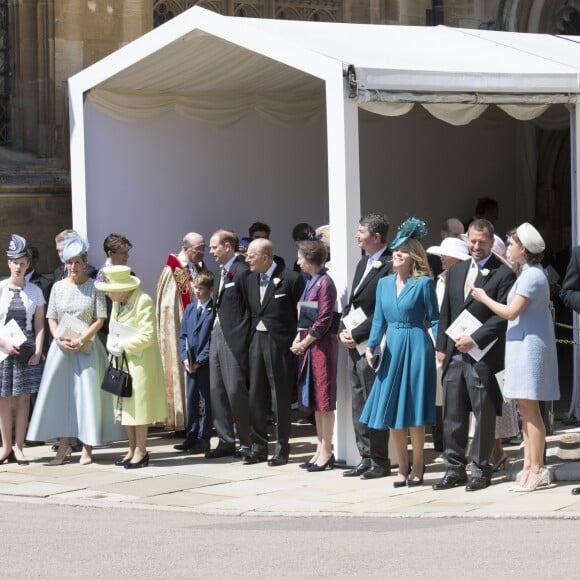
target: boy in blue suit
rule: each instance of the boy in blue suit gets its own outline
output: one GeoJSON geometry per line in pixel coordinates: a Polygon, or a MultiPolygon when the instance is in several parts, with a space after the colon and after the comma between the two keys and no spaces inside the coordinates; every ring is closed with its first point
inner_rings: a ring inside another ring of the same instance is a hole
{"type": "Polygon", "coordinates": [[[187,374],[186,395],[186,438],[181,444],[175,445],[174,449],[195,454],[204,453],[210,449],[210,440],[212,424],[212,419],[210,399],[210,388],[209,357],[211,328],[213,319],[213,308],[212,293],[214,278],[213,272],[203,271],[196,275],[193,281],[193,287],[196,300],[188,305],[182,318],[179,342],[180,346],[180,356],[187,374]]]}

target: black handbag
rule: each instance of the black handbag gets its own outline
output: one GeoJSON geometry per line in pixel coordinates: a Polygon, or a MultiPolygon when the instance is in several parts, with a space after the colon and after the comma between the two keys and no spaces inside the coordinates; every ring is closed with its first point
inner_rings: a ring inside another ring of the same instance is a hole
{"type": "Polygon", "coordinates": [[[118,358],[111,355],[109,359],[109,365],[103,379],[101,387],[103,390],[119,397],[132,397],[132,378],[128,371],[128,365],[125,353],[123,353],[120,368],[118,365],[118,358]],[[126,367],[127,371],[121,370],[126,367]],[[113,359],[115,359],[115,366],[113,363],[113,359]]]}

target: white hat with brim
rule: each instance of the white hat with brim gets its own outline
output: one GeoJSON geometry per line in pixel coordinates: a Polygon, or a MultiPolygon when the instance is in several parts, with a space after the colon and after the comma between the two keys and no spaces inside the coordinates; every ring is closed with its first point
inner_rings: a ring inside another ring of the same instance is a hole
{"type": "Polygon", "coordinates": [[[95,281],[95,287],[99,290],[105,292],[128,292],[140,287],[140,279],[132,275],[130,267],[117,265],[104,267],[101,272],[104,278],[102,281],[95,281]]]}
{"type": "Polygon", "coordinates": [[[525,222],[518,227],[516,231],[518,237],[523,246],[532,254],[541,254],[545,249],[545,243],[542,237],[535,227],[529,223],[525,222]]]}
{"type": "Polygon", "coordinates": [[[460,260],[466,260],[470,258],[466,242],[461,239],[452,237],[443,239],[440,246],[432,246],[427,249],[427,253],[438,256],[446,256],[460,260]]]}

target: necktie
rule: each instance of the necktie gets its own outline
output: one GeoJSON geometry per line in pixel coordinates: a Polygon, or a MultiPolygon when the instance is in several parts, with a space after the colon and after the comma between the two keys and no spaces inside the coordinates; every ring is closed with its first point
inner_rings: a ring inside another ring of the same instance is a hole
{"type": "Polygon", "coordinates": [[[467,298],[471,290],[471,287],[475,281],[479,270],[478,266],[472,261],[466,277],[464,288],[464,299],[468,299],[467,298]]]}
{"type": "Polygon", "coordinates": [[[203,310],[204,310],[202,305],[198,305],[197,309],[198,313],[198,317],[201,317],[202,313],[203,315],[203,310]]]}
{"type": "Polygon", "coordinates": [[[226,272],[224,267],[220,267],[220,281],[218,291],[218,293],[221,293],[222,290],[224,285],[226,272]]]}

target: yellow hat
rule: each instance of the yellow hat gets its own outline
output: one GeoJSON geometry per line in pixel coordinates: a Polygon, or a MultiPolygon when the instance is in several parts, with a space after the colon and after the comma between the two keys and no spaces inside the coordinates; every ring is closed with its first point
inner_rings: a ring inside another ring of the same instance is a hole
{"type": "Polygon", "coordinates": [[[131,270],[129,266],[115,265],[103,268],[101,272],[103,277],[103,281],[96,281],[95,286],[98,290],[106,292],[127,292],[135,289],[140,286],[140,279],[132,275],[131,274],[131,270]]]}

